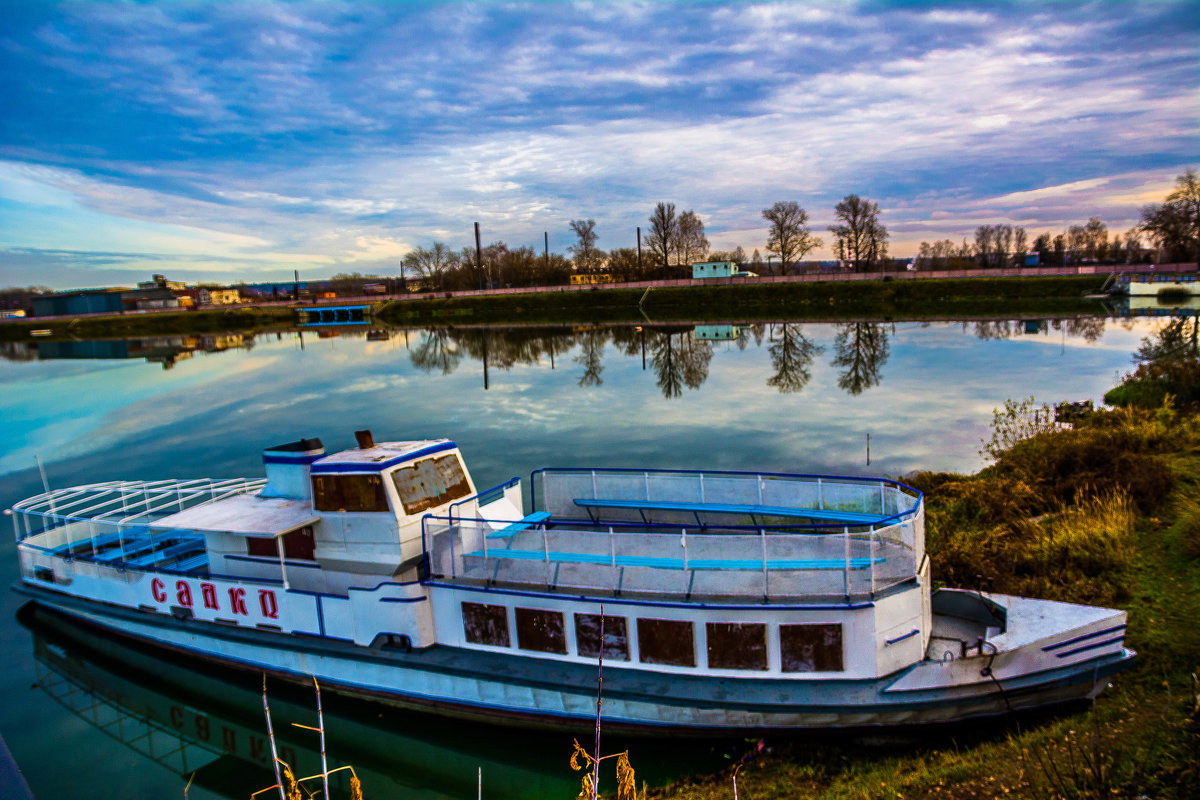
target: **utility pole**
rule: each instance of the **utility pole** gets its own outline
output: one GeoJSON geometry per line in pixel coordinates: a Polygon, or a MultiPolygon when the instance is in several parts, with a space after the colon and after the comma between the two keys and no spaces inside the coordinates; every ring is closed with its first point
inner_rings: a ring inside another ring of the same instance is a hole
{"type": "Polygon", "coordinates": [[[637,244],[638,268],[639,278],[644,277],[642,273],[642,246],[640,226],[637,226],[637,244]]]}
{"type": "Polygon", "coordinates": [[[479,287],[482,291],[484,287],[481,253],[481,245],[479,224],[476,220],[474,226],[477,260],[477,270],[479,282],[479,287]]]}
{"type": "Polygon", "coordinates": [[[548,232],[544,232],[545,263],[548,270],[549,267],[548,239],[548,232]]]}

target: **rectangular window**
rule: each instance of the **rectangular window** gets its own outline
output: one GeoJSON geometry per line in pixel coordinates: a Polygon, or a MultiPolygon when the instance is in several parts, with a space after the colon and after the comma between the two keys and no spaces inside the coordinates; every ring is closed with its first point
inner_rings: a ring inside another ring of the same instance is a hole
{"type": "MultiPolygon", "coordinates": [[[[315,561],[315,543],[313,531],[310,525],[283,536],[283,551],[285,559],[315,561]]],[[[278,558],[278,551],[276,542],[273,537],[247,537],[247,554],[253,556],[278,558]]]]}
{"type": "MultiPolygon", "coordinates": [[[[600,655],[600,615],[578,613],[574,614],[577,652],[580,657],[595,658],[600,655]]],[[[603,646],[603,658],[628,661],[629,656],[626,618],[604,615],[603,646]]]]}
{"type": "Polygon", "coordinates": [[[780,638],[782,665],[782,671],[789,672],[840,671],[844,669],[843,656],[842,626],[838,624],[785,624],[780,626],[780,638]]]}
{"type": "Polygon", "coordinates": [[[515,609],[518,645],[521,649],[552,653],[565,654],[567,650],[566,646],[563,614],[559,612],[518,607],[515,609]]]}
{"type": "Polygon", "coordinates": [[[465,637],[469,643],[506,647],[510,645],[507,610],[504,606],[462,602],[462,609],[465,637]]]}
{"type": "Polygon", "coordinates": [[[708,668],[717,669],[767,670],[766,624],[720,623],[711,622],[706,624],[708,668]]]}
{"type": "Polygon", "coordinates": [[[247,553],[252,556],[269,557],[277,558],[278,554],[275,541],[273,537],[249,537],[246,539],[247,545],[247,553]]]}
{"type": "Polygon", "coordinates": [[[318,511],[351,512],[373,512],[388,511],[389,507],[381,476],[376,474],[341,474],[337,475],[312,475],[314,509],[318,511]]]}
{"type": "Polygon", "coordinates": [[[637,634],[641,661],[647,663],[695,667],[695,652],[693,624],[687,621],[648,619],[638,618],[637,623],[637,634]]]}
{"type": "Polygon", "coordinates": [[[424,459],[408,467],[398,469],[393,472],[392,478],[406,514],[416,514],[466,496],[470,493],[469,483],[457,454],[452,453],[441,457],[424,459]]]}

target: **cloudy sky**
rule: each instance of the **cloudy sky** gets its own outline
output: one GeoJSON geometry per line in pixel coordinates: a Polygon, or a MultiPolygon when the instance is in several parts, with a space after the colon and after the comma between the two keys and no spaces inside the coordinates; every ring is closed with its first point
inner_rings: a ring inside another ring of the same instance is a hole
{"type": "Polygon", "coordinates": [[[1184,168],[1200,165],[1200,6],[1193,2],[1004,3],[557,3],[260,2],[60,3],[0,0],[0,286],[39,284],[58,288],[124,284],[160,271],[176,279],[267,280],[355,271],[395,275],[400,255],[436,239],[458,247],[472,243],[475,220],[487,241],[541,247],[543,231],[560,253],[571,243],[570,219],[594,218],[603,248],[630,246],[658,200],[697,211],[715,248],[764,246],[762,210],[779,200],[797,200],[822,232],[838,199],[853,192],[879,202],[895,255],[911,255],[921,239],[961,238],[983,223],[1007,223],[1056,232],[1098,214],[1115,231],[1134,225],[1141,205],[1162,199],[1184,168]]]}

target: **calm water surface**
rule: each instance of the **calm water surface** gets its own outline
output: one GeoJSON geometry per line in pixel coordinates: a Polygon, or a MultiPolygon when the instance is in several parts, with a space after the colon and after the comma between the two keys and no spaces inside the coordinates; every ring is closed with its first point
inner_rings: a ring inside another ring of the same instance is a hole
{"type": "MultiPolygon", "coordinates": [[[[179,337],[129,342],[42,343],[35,349],[9,345],[0,364],[0,411],[5,441],[0,453],[0,505],[41,490],[34,457],[42,457],[52,487],[95,480],[258,476],[262,448],[304,437],[320,437],[330,451],[353,446],[353,430],[370,427],[378,440],[450,437],[458,443],[480,487],[545,466],[603,465],[902,475],[913,470],[973,471],[983,464],[978,452],[994,409],[1009,398],[1096,401],[1130,365],[1131,354],[1157,324],[1146,320],[1079,319],[1009,322],[800,324],[762,323],[741,326],[408,330],[319,338],[311,332],[248,339],[179,337]]],[[[7,665],[0,673],[0,729],[38,796],[180,797],[187,773],[199,769],[190,797],[243,797],[273,782],[261,737],[261,701],[252,684],[162,661],[37,619],[17,621],[20,598],[8,591],[0,602],[0,641],[7,665]]],[[[484,797],[568,797],[578,784],[566,765],[571,737],[500,733],[487,727],[431,725],[428,720],[330,700],[330,750],[338,763],[354,763],[374,796],[474,797],[477,768],[484,768],[484,797]]],[[[649,780],[727,765],[721,743],[672,750],[668,743],[634,743],[633,765],[649,780]]],[[[280,689],[279,714],[312,724],[309,701],[280,689]]],[[[286,742],[306,769],[316,751],[313,739],[290,730],[286,742]]],[[[0,576],[7,585],[17,578],[13,540],[0,538],[0,576]]]]}

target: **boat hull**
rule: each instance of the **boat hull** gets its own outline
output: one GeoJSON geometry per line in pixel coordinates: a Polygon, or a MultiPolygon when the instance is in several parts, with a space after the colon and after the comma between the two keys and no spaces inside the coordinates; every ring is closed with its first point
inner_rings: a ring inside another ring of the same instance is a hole
{"type": "MultiPolygon", "coordinates": [[[[596,671],[593,667],[441,646],[406,652],[366,648],[351,643],[239,628],[128,609],[72,596],[23,581],[13,588],[40,604],[98,628],[198,660],[212,662],[307,684],[315,675],[327,689],[404,708],[477,721],[578,731],[594,725],[596,709],[596,671]]],[[[606,729],[637,734],[742,735],[821,729],[850,729],[954,723],[1079,700],[1097,694],[1108,676],[1127,667],[1134,654],[1123,649],[1061,667],[1002,679],[976,675],[972,681],[940,686],[918,678],[920,669],[935,675],[940,663],[926,661],[891,675],[869,680],[798,681],[782,679],[735,681],[725,677],[664,675],[605,664],[603,716],[606,729]]]]}

